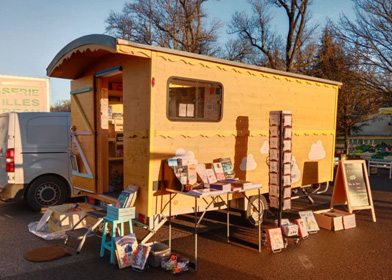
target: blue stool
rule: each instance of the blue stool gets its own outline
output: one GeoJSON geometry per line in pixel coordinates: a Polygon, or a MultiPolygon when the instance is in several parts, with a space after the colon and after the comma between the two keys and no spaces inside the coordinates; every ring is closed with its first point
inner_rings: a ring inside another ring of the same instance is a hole
{"type": "Polygon", "coordinates": [[[133,233],[132,220],[133,219],[127,218],[121,218],[115,219],[111,217],[106,216],[105,218],[104,216],[104,223],[101,244],[100,253],[100,257],[103,257],[105,253],[105,249],[109,250],[110,252],[110,263],[113,264],[115,263],[114,255],[115,247],[115,243],[116,231],[119,225],[120,227],[119,236],[123,236],[125,234],[124,229],[124,224],[128,222],[129,224],[129,233],[133,233]],[[112,228],[110,239],[106,240],[106,235],[109,222],[111,224],[112,228]]]}

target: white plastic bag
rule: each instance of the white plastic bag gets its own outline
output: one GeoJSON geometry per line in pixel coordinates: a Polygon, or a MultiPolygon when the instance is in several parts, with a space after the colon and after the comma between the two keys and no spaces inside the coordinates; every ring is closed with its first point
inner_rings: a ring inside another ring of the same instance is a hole
{"type": "Polygon", "coordinates": [[[42,239],[48,240],[65,239],[66,237],[66,230],[62,231],[53,232],[49,232],[47,223],[38,231],[36,230],[38,225],[39,221],[35,221],[28,224],[28,231],[32,233],[39,237],[44,238],[42,239]]]}

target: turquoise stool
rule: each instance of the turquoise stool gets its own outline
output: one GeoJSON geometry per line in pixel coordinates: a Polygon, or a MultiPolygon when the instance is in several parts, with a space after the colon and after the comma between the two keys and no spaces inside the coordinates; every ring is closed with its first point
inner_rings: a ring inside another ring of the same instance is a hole
{"type": "Polygon", "coordinates": [[[110,263],[112,264],[116,263],[114,258],[116,230],[117,230],[118,226],[120,226],[119,236],[123,236],[125,234],[124,229],[124,224],[128,222],[129,224],[129,233],[133,233],[132,220],[133,219],[127,218],[119,218],[115,219],[111,217],[107,216],[105,217],[104,218],[104,223],[101,244],[100,253],[100,257],[103,257],[105,253],[105,249],[110,251],[110,263]],[[106,240],[106,235],[109,222],[111,224],[112,228],[110,239],[106,240]]]}

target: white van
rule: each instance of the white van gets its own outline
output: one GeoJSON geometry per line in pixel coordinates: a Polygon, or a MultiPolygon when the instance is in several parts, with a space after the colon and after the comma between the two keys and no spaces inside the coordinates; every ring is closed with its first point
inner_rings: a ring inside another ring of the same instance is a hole
{"type": "Polygon", "coordinates": [[[16,113],[12,112],[8,113],[0,114],[0,199],[5,201],[20,198],[24,198],[32,209],[38,210],[42,207],[63,203],[70,195],[70,173],[71,171],[69,157],[70,143],[70,113],[46,113],[36,112],[16,113]]]}

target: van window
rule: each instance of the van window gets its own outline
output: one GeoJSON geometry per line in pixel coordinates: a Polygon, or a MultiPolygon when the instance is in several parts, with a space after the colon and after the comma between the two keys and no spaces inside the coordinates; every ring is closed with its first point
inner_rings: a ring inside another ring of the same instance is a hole
{"type": "Polygon", "coordinates": [[[216,122],[220,121],[222,114],[222,107],[223,89],[221,84],[217,82],[213,82],[196,80],[192,80],[181,78],[170,78],[168,81],[167,115],[169,120],[176,121],[197,121],[216,122]]]}
{"type": "Polygon", "coordinates": [[[68,146],[68,143],[67,117],[49,117],[37,117],[32,119],[28,121],[27,128],[27,141],[29,144],[38,145],[64,146],[68,146]]]}

